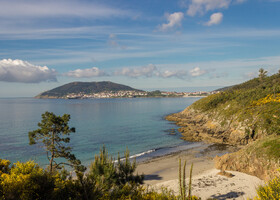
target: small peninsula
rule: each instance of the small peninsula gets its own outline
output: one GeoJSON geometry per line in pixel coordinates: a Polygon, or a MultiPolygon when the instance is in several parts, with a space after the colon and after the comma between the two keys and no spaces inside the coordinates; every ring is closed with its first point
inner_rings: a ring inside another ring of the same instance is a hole
{"type": "Polygon", "coordinates": [[[234,153],[224,155],[220,157],[216,157],[216,166],[218,169],[244,172],[258,177],[264,180],[269,180],[275,176],[280,166],[280,156],[279,152],[280,146],[280,89],[279,85],[280,81],[280,73],[269,76],[260,73],[258,78],[255,78],[244,83],[227,88],[219,93],[200,99],[180,113],[173,114],[166,117],[167,120],[174,121],[180,127],[179,130],[182,134],[182,138],[189,141],[203,141],[209,143],[216,143],[240,146],[240,150],[234,153]]]}
{"type": "Polygon", "coordinates": [[[198,96],[206,96],[213,93],[217,93],[220,91],[206,92],[202,91],[196,92],[167,92],[158,90],[149,92],[133,88],[132,87],[107,81],[100,82],[72,82],[58,87],[42,93],[34,97],[40,99],[81,99],[104,98],[126,98],[149,97],[177,97],[198,96]]]}

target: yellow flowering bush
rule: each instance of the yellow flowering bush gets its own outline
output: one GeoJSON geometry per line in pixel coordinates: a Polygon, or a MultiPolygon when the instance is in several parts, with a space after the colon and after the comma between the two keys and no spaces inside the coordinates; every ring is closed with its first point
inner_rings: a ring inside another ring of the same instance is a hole
{"type": "Polygon", "coordinates": [[[9,160],[1,159],[0,160],[0,175],[3,173],[8,173],[9,169],[10,171],[9,164],[10,166],[10,161],[9,160]]]}
{"type": "Polygon", "coordinates": [[[259,106],[269,103],[273,102],[277,102],[280,103],[280,93],[274,95],[272,94],[270,94],[265,97],[260,99],[256,101],[253,101],[253,106],[259,106]]]}
{"type": "Polygon", "coordinates": [[[261,200],[279,200],[280,198],[280,176],[278,176],[276,177],[270,181],[264,186],[260,186],[257,190],[258,197],[257,197],[254,199],[261,200]]]}
{"type": "Polygon", "coordinates": [[[48,195],[50,190],[55,186],[50,176],[49,177],[41,167],[33,161],[29,161],[25,163],[19,162],[15,163],[13,167],[11,168],[9,173],[2,173],[0,177],[0,187],[3,199],[40,199],[46,197],[45,195],[48,195]]]}

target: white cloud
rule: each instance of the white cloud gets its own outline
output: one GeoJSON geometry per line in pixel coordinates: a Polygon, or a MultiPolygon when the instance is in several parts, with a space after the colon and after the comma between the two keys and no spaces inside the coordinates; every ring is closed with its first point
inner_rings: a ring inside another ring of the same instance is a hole
{"type": "Polygon", "coordinates": [[[63,75],[65,76],[77,78],[88,78],[95,77],[106,76],[107,74],[103,71],[96,67],[91,67],[93,68],[83,69],[78,69],[71,71],[68,72],[63,75]]]}
{"type": "Polygon", "coordinates": [[[1,11],[0,16],[7,19],[14,18],[19,19],[26,18],[34,19],[38,18],[67,17],[99,18],[103,19],[109,17],[115,17],[132,15],[132,13],[121,9],[115,8],[105,5],[99,3],[74,0],[50,0],[46,1],[32,0],[24,0],[26,1],[18,0],[11,0],[7,1],[1,1],[1,11]]]}
{"type": "Polygon", "coordinates": [[[194,16],[197,14],[203,14],[207,12],[207,11],[224,8],[228,8],[231,2],[231,0],[191,0],[191,3],[188,8],[187,13],[190,16],[194,16]]]}
{"type": "Polygon", "coordinates": [[[177,27],[181,26],[181,21],[183,20],[184,16],[185,15],[181,12],[175,12],[172,14],[168,14],[166,15],[168,22],[169,23],[163,24],[160,26],[159,25],[159,30],[164,31],[166,31],[175,27],[177,27]]]}
{"type": "Polygon", "coordinates": [[[188,75],[187,71],[183,70],[178,70],[172,71],[166,70],[164,71],[159,73],[159,76],[163,78],[167,78],[174,77],[181,78],[181,79],[188,75]]]}
{"type": "Polygon", "coordinates": [[[148,64],[150,65],[146,66],[130,68],[127,67],[117,71],[113,74],[117,75],[121,75],[130,77],[134,78],[143,77],[154,77],[169,78],[174,77],[181,78],[181,79],[188,75],[188,72],[184,70],[161,70],[154,65],[152,64],[148,64]]]}
{"type": "Polygon", "coordinates": [[[210,26],[220,24],[222,22],[223,18],[223,14],[219,12],[220,13],[215,13],[210,16],[210,20],[204,24],[207,26],[210,26]]]}
{"type": "Polygon", "coordinates": [[[7,59],[2,59],[4,60],[0,60],[0,81],[8,82],[12,82],[33,83],[37,83],[45,81],[57,81],[56,77],[57,73],[54,69],[50,69],[46,66],[37,66],[30,63],[29,62],[16,59],[17,60],[7,59]]]}
{"type": "Polygon", "coordinates": [[[158,71],[155,65],[151,64],[150,64],[147,66],[140,67],[134,68],[127,68],[129,67],[122,68],[122,69],[115,72],[115,75],[122,75],[135,78],[143,76],[146,77],[152,77],[158,71]]]}
{"type": "Polygon", "coordinates": [[[206,70],[202,70],[198,67],[194,67],[196,68],[191,69],[189,72],[192,77],[195,77],[203,75],[208,72],[206,70]]]}
{"type": "Polygon", "coordinates": [[[243,3],[248,0],[181,0],[179,4],[183,7],[188,7],[187,14],[190,16],[194,16],[198,14],[204,14],[209,11],[219,9],[224,9],[228,8],[231,4],[239,4],[243,3]]]}

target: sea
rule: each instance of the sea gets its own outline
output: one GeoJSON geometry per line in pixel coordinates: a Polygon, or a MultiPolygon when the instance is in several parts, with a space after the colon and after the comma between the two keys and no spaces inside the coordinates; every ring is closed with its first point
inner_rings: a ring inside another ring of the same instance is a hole
{"type": "Polygon", "coordinates": [[[71,134],[69,144],[72,148],[72,152],[86,166],[93,162],[95,155],[99,153],[100,149],[104,144],[113,159],[117,158],[118,152],[123,157],[124,151],[128,148],[131,158],[136,158],[139,162],[156,157],[184,150],[199,145],[198,143],[191,143],[180,139],[181,135],[177,130],[178,127],[173,123],[165,120],[164,117],[169,114],[181,111],[201,97],[182,97],[180,98],[127,98],[105,99],[45,99],[23,98],[0,98],[0,158],[9,160],[13,163],[19,161],[24,162],[29,160],[33,160],[43,166],[49,164],[46,155],[43,144],[29,145],[28,132],[39,128],[37,124],[41,121],[41,115],[47,111],[52,112],[57,115],[71,114],[69,125],[76,128],[76,132],[71,134]]]}

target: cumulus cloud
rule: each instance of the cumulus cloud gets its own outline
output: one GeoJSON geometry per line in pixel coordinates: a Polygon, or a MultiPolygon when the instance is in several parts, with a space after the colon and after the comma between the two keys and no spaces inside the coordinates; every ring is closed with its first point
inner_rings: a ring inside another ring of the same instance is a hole
{"type": "Polygon", "coordinates": [[[210,16],[210,20],[204,24],[207,26],[210,26],[220,24],[222,22],[223,18],[223,14],[219,12],[217,13],[215,13],[210,16]]]}
{"type": "Polygon", "coordinates": [[[129,67],[122,68],[122,69],[115,72],[115,75],[121,75],[135,78],[143,76],[146,77],[152,77],[153,75],[158,73],[158,71],[155,65],[151,64],[147,65],[149,66],[145,66],[136,68],[127,68],[129,67]]]}
{"type": "Polygon", "coordinates": [[[188,75],[187,71],[183,70],[178,70],[172,71],[166,70],[164,71],[159,73],[158,75],[161,77],[166,78],[175,77],[183,79],[184,77],[188,75]]]}
{"type": "Polygon", "coordinates": [[[7,59],[2,59],[4,60],[0,60],[0,81],[11,82],[33,83],[37,83],[45,81],[57,81],[56,77],[57,73],[54,69],[50,69],[46,66],[37,66],[30,63],[29,62],[16,59],[17,60],[7,59]]]}
{"type": "Polygon", "coordinates": [[[188,8],[187,13],[190,16],[194,16],[197,14],[203,14],[207,12],[208,11],[223,8],[228,8],[231,2],[231,0],[191,0],[191,2],[188,8]]]}
{"type": "Polygon", "coordinates": [[[130,77],[134,78],[143,77],[154,77],[169,78],[174,77],[181,78],[181,79],[188,75],[188,72],[184,70],[162,70],[158,69],[155,65],[151,64],[150,64],[147,66],[138,67],[132,68],[122,68],[122,69],[115,72],[115,75],[121,75],[130,77]]]}
{"type": "Polygon", "coordinates": [[[172,29],[172,28],[181,26],[181,21],[183,20],[184,16],[185,15],[181,12],[175,12],[172,14],[168,14],[166,15],[168,23],[160,25],[159,28],[160,31],[166,31],[172,29]]]}
{"type": "Polygon", "coordinates": [[[200,69],[199,67],[196,67],[192,69],[189,71],[189,74],[193,77],[195,77],[203,75],[207,73],[207,71],[205,70],[200,69]]]}
{"type": "Polygon", "coordinates": [[[107,74],[103,71],[96,67],[91,67],[93,68],[83,69],[78,69],[71,71],[68,72],[63,75],[65,76],[77,78],[88,78],[95,77],[106,76],[107,74]]]}
{"type": "Polygon", "coordinates": [[[245,2],[247,0],[181,0],[179,4],[183,7],[188,7],[187,12],[188,15],[190,16],[194,16],[198,14],[204,14],[209,11],[219,9],[224,9],[228,8],[231,4],[240,4],[245,2]]]}

